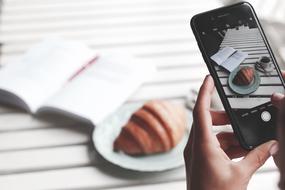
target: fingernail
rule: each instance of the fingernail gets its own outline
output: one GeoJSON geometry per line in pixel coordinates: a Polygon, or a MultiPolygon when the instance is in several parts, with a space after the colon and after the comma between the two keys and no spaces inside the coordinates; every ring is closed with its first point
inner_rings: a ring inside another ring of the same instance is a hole
{"type": "Polygon", "coordinates": [[[205,80],[209,80],[207,79],[211,76],[208,74],[207,74],[204,80],[207,81],[205,80]]]}
{"type": "Polygon", "coordinates": [[[269,151],[272,156],[277,154],[278,150],[279,150],[279,146],[277,142],[275,143],[271,146],[271,147],[269,151]]]}
{"type": "Polygon", "coordinates": [[[205,78],[205,80],[209,80],[213,78],[212,77],[210,74],[207,74],[205,78]]]}
{"type": "Polygon", "coordinates": [[[273,93],[272,96],[272,100],[275,101],[279,101],[283,99],[284,97],[284,95],[280,93],[273,93]]]}

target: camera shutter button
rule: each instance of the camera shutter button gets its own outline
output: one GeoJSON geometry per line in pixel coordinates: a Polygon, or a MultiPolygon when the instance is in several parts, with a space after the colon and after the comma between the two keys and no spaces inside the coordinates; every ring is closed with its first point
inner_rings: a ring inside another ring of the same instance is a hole
{"type": "Polygon", "coordinates": [[[265,122],[267,122],[271,120],[271,114],[267,111],[263,111],[261,114],[261,119],[265,122]]]}

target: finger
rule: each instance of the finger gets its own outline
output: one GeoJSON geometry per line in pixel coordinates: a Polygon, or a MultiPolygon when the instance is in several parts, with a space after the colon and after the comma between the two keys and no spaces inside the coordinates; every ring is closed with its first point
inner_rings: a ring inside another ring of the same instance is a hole
{"type": "Polygon", "coordinates": [[[210,112],[211,95],[212,95],[214,88],[214,83],[212,78],[208,75],[205,79],[199,91],[198,97],[193,111],[194,121],[194,128],[195,136],[199,136],[201,141],[207,140],[211,137],[212,133],[209,127],[213,126],[212,125],[212,120],[210,112]]]}
{"type": "Polygon", "coordinates": [[[271,140],[257,147],[251,151],[246,155],[244,159],[239,162],[240,166],[244,168],[243,169],[248,175],[252,175],[257,169],[261,167],[270,156],[275,154],[277,150],[276,149],[277,141],[273,140],[271,140]]]}
{"type": "Polygon", "coordinates": [[[280,170],[281,168],[282,159],[280,153],[278,152],[277,154],[273,156],[273,159],[276,165],[280,170]]]}
{"type": "Polygon", "coordinates": [[[217,133],[217,138],[220,144],[221,149],[225,152],[230,159],[239,158],[244,156],[249,152],[241,147],[239,142],[234,134],[235,133],[229,132],[222,132],[218,134],[217,133]]]}
{"type": "Polygon", "coordinates": [[[218,140],[220,144],[220,146],[224,151],[228,149],[230,149],[228,148],[234,146],[238,146],[240,145],[237,139],[234,134],[235,133],[229,132],[221,132],[216,135],[218,140]]]}
{"type": "Polygon", "coordinates": [[[271,101],[273,105],[279,109],[283,108],[284,106],[283,107],[285,100],[285,96],[283,94],[279,93],[273,93],[271,97],[271,101]]]}
{"type": "Polygon", "coordinates": [[[213,125],[225,125],[230,124],[230,121],[228,116],[226,112],[224,111],[219,111],[211,110],[210,113],[211,113],[212,121],[213,125]]]}
{"type": "Polygon", "coordinates": [[[186,152],[186,154],[189,154],[192,148],[193,140],[193,135],[194,131],[193,133],[194,128],[193,127],[193,123],[192,125],[189,137],[186,145],[184,151],[185,149],[184,153],[184,157],[186,152]]]}
{"type": "Polygon", "coordinates": [[[231,146],[233,147],[229,147],[225,152],[230,159],[240,158],[245,156],[247,155],[249,151],[247,150],[246,150],[240,146],[231,146]]]}
{"type": "Polygon", "coordinates": [[[285,78],[285,71],[281,71],[281,73],[284,80],[285,78]]]}

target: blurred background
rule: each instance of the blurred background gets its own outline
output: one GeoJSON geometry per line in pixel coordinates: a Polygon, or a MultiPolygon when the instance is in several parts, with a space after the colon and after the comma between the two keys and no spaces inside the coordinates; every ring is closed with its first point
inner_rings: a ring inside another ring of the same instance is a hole
{"type": "MultiPolygon", "coordinates": [[[[152,61],[156,66],[158,72],[152,81],[146,83],[134,94],[130,98],[127,102],[134,102],[157,98],[169,99],[177,101],[185,101],[186,97],[191,96],[190,91],[199,87],[203,78],[208,72],[198,48],[189,24],[191,18],[194,14],[238,1],[232,0],[108,0],[1,0],[0,29],[0,65],[12,64],[31,46],[46,37],[55,35],[69,39],[81,41],[97,51],[102,51],[119,49],[129,52],[143,60],[152,61]]],[[[135,173],[111,166],[96,153],[92,144],[91,128],[71,127],[69,122],[65,123],[55,120],[55,123],[47,122],[9,107],[0,106],[0,189],[116,189],[131,190],[185,188],[185,177],[184,168],[158,173],[135,173]]],[[[285,0],[251,0],[261,21],[280,66],[284,69],[285,53],[285,0]]],[[[271,159],[253,178],[248,189],[277,189],[278,173],[271,159]]]]}

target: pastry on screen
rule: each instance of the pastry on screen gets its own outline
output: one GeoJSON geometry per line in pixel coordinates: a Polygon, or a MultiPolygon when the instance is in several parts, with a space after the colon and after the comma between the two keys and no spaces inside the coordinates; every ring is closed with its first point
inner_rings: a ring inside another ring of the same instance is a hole
{"type": "Polygon", "coordinates": [[[145,155],[166,152],[173,148],[180,142],[184,135],[186,128],[187,124],[186,111],[184,107],[171,103],[167,101],[157,100],[153,100],[145,103],[142,108],[133,113],[129,120],[122,129],[119,135],[114,142],[114,150],[123,152],[130,155],[145,155]]]}
{"type": "Polygon", "coordinates": [[[246,66],[247,67],[242,67],[237,73],[233,80],[233,83],[239,86],[245,86],[251,84],[252,80],[253,82],[254,76],[254,69],[252,67],[246,66]]]}

